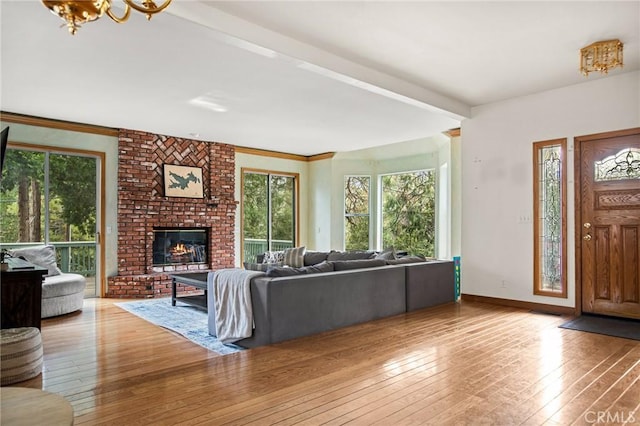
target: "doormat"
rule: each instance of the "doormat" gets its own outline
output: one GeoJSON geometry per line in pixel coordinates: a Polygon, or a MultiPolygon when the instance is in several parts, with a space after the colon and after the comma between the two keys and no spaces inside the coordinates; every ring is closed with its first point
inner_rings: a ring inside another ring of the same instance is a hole
{"type": "Polygon", "coordinates": [[[586,315],[582,315],[559,326],[559,327],[569,329],[594,333],[635,340],[640,340],[640,320],[592,315],[586,315]]]}

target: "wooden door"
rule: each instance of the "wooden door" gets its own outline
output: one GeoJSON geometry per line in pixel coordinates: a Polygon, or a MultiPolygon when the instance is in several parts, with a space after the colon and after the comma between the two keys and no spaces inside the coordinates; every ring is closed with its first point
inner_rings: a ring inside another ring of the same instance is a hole
{"type": "Polygon", "coordinates": [[[581,304],[582,312],[636,318],[640,318],[640,128],[629,130],[576,138],[576,195],[578,214],[576,241],[578,277],[577,284],[582,290],[581,304]]]}

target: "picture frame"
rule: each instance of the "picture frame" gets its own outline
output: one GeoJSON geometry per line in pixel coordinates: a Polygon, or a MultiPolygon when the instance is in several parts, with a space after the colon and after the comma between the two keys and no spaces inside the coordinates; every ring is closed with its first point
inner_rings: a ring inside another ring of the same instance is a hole
{"type": "Polygon", "coordinates": [[[165,197],[204,198],[204,193],[202,173],[202,168],[198,167],[184,166],[168,164],[163,164],[163,170],[165,197]]]}

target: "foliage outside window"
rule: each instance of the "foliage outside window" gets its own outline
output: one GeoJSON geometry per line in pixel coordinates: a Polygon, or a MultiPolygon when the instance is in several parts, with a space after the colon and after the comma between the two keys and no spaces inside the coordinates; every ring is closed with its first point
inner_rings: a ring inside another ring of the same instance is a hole
{"type": "Polygon", "coordinates": [[[346,176],[345,181],[345,233],[344,238],[346,250],[365,250],[369,249],[370,243],[370,176],[346,176]]]}
{"type": "Polygon", "coordinates": [[[429,257],[435,256],[435,242],[436,238],[435,227],[435,197],[436,193],[435,174],[434,170],[424,170],[420,171],[385,175],[381,176],[382,212],[382,241],[383,249],[392,247],[401,251],[406,251],[411,254],[419,254],[429,257]]]}
{"type": "Polygon", "coordinates": [[[566,139],[534,143],[534,275],[534,294],[558,297],[567,297],[566,276],[566,139]]]}
{"type": "Polygon", "coordinates": [[[96,207],[98,162],[96,158],[77,154],[67,154],[9,147],[6,152],[2,180],[0,186],[0,244],[7,248],[16,247],[26,243],[54,243],[56,247],[57,261],[63,271],[80,273],[86,276],[95,276],[96,254],[95,243],[97,211],[96,207]]]}
{"type": "Polygon", "coordinates": [[[297,194],[296,195],[297,175],[266,171],[248,170],[242,169],[242,211],[243,261],[248,262],[255,262],[257,255],[267,251],[276,251],[295,246],[296,242],[297,194]]]}

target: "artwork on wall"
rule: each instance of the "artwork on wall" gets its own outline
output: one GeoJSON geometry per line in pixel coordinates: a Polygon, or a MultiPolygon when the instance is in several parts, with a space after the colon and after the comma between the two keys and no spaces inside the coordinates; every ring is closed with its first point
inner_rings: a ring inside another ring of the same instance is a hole
{"type": "Polygon", "coordinates": [[[202,169],[198,167],[181,166],[177,165],[164,164],[164,186],[165,196],[172,197],[204,198],[203,190],[202,169]]]}

